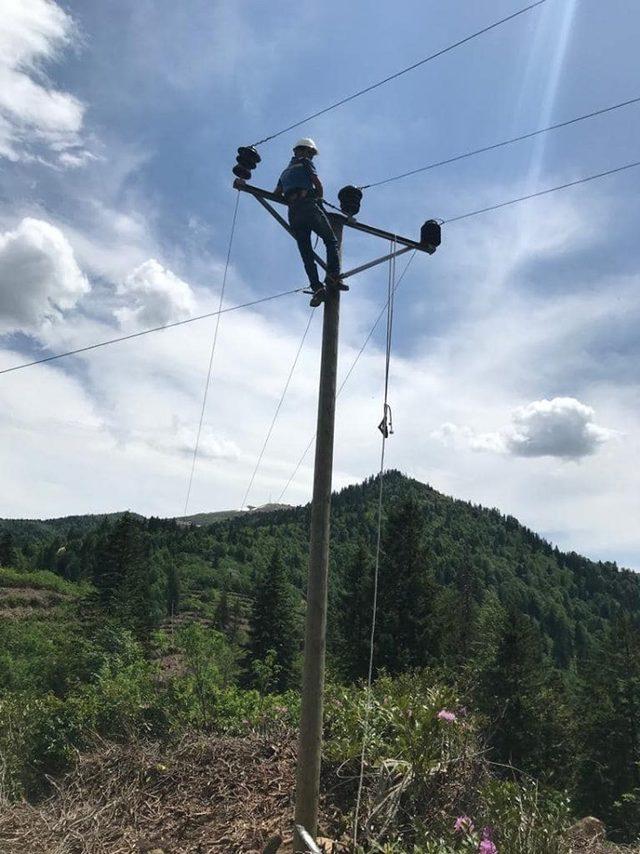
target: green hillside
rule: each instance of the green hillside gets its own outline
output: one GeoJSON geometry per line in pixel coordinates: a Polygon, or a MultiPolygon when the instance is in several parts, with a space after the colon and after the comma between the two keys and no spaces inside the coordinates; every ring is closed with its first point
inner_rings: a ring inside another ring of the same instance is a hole
{"type": "MultiPolygon", "coordinates": [[[[480,604],[490,592],[495,594],[502,605],[532,617],[541,629],[556,663],[565,668],[578,655],[584,655],[609,621],[622,608],[640,614],[640,580],[634,572],[618,568],[614,563],[593,562],[577,554],[561,552],[512,517],[465,502],[454,500],[394,470],[385,475],[385,515],[409,499],[417,501],[423,522],[419,545],[426,571],[444,588],[454,590],[465,583],[470,601],[480,604]]],[[[152,518],[144,523],[155,548],[176,564],[192,607],[207,611],[218,590],[250,597],[256,580],[276,546],[281,550],[292,584],[303,593],[305,586],[309,506],[242,513],[199,514],[177,521],[152,518]]],[[[123,517],[119,514],[79,516],[44,521],[0,520],[0,536],[16,551],[11,562],[52,571],[72,580],[93,579],[97,531],[123,517]]],[[[344,573],[360,543],[369,551],[375,541],[377,478],[344,489],[334,496],[332,509],[331,556],[331,597],[335,601],[344,584],[344,573]]]]}
{"type": "MultiPolygon", "coordinates": [[[[12,794],[40,795],[46,776],[67,768],[78,748],[91,747],[93,737],[173,739],[188,730],[238,734],[297,717],[310,507],[303,506],[175,519],[145,518],[128,513],[38,521],[3,519],[0,523],[0,648],[0,756],[12,794]]],[[[498,790],[483,788],[473,804],[479,815],[493,808],[495,791],[512,806],[525,796],[509,779],[536,780],[556,798],[572,796],[562,815],[598,814],[622,841],[640,834],[640,577],[631,571],[558,550],[510,516],[451,498],[392,470],[384,477],[384,509],[374,656],[378,722],[370,761],[384,772],[386,760],[427,749],[435,765],[443,713],[460,721],[460,736],[473,733],[479,775],[498,790]]],[[[359,756],[364,699],[359,684],[367,673],[379,480],[374,478],[339,491],[333,499],[328,631],[328,671],[337,706],[328,708],[328,750],[338,766],[359,756]]],[[[401,832],[407,846],[417,841],[411,821],[401,832]]]]}

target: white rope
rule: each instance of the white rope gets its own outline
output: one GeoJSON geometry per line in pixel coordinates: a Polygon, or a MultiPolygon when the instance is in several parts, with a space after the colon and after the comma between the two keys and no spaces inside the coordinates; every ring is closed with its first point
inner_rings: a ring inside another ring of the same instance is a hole
{"type": "MultiPolygon", "coordinates": [[[[375,633],[377,616],[378,586],[381,545],[383,495],[383,483],[386,443],[389,433],[388,427],[390,423],[388,419],[389,408],[388,401],[390,366],[392,342],[396,264],[396,260],[393,256],[389,261],[386,339],[386,348],[383,417],[381,424],[382,437],[380,463],[377,520],[377,529],[371,628],[364,729],[360,762],[360,770],[354,820],[353,843],[355,851],[358,837],[358,824],[361,804],[364,775],[365,757],[369,733],[371,707],[375,633]]],[[[391,242],[391,253],[396,251],[396,242],[394,238],[391,242]]]]}

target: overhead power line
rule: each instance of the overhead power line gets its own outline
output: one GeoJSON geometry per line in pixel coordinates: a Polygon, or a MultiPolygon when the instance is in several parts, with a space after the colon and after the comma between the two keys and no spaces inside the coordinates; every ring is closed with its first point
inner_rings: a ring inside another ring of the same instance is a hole
{"type": "Polygon", "coordinates": [[[625,165],[570,182],[513,199],[443,220],[443,224],[451,223],[487,212],[495,210],[537,197],[582,184],[640,166],[640,161],[636,161],[625,165]]]}
{"type": "Polygon", "coordinates": [[[283,403],[300,356],[315,313],[316,312],[312,309],[309,315],[305,330],[301,339],[291,367],[278,403],[258,457],[256,464],[245,492],[239,509],[241,509],[245,506],[256,476],[261,464],[265,451],[271,436],[281,408],[283,403]]]}
{"type": "Polygon", "coordinates": [[[152,333],[192,323],[227,313],[254,306],[286,296],[302,292],[303,288],[301,287],[222,309],[179,321],[114,338],[72,350],[13,366],[0,370],[0,375],[5,374],[71,356],[76,355],[110,345],[141,337],[152,333]]]}
{"type": "Polygon", "coordinates": [[[220,292],[218,312],[216,316],[215,328],[211,347],[206,380],[204,388],[200,415],[192,457],[192,461],[184,507],[184,514],[186,517],[192,488],[199,448],[209,389],[211,382],[214,358],[216,350],[222,308],[226,286],[233,242],[236,226],[241,192],[237,191],[226,256],[223,278],[220,292]]]}
{"type": "MultiPolygon", "coordinates": [[[[106,346],[140,337],[152,333],[195,322],[226,313],[254,306],[286,296],[302,292],[302,287],[282,292],[256,300],[204,314],[194,317],[107,340],[83,347],[24,363],[0,370],[0,375],[9,373],[56,360],[69,356],[76,355],[106,346]]],[[[442,224],[448,224],[508,206],[537,197],[582,184],[640,166],[640,160],[560,185],[496,204],[443,220],[442,224]]],[[[379,322],[381,314],[373,327],[379,322]]],[[[402,279],[402,275],[398,281],[398,286],[402,279]]]]}
{"type": "MultiPolygon", "coordinates": [[[[621,172],[625,170],[640,166],[640,160],[613,169],[534,193],[444,220],[443,224],[450,223],[515,204],[522,201],[551,193],[621,172]]],[[[337,393],[339,396],[384,314],[386,307],[386,303],[377,317],[340,386],[337,393]]],[[[278,501],[281,502],[315,441],[315,433],[310,439],[287,482],[279,496],[278,501]]],[[[395,286],[396,291],[415,255],[413,253],[395,286]]]]}
{"type": "Polygon", "coordinates": [[[537,0],[537,1],[497,21],[414,63],[381,80],[374,83],[316,112],[311,114],[296,122],[254,143],[257,146],[276,138],[289,131],[294,129],[311,120],[327,113],[367,93],[372,91],[401,76],[457,48],[545,3],[548,0],[537,0]]]}
{"type": "Polygon", "coordinates": [[[466,152],[413,169],[379,181],[359,186],[361,190],[374,188],[417,174],[500,148],[541,135],[545,133],[572,125],[591,118],[597,117],[640,102],[640,96],[583,115],[505,140],[466,152]]]}

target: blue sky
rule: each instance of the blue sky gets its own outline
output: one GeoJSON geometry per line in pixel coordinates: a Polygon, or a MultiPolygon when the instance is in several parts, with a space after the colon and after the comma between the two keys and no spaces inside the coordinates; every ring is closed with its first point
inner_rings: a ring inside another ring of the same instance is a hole
{"type": "MultiPolygon", "coordinates": [[[[7,0],[0,65],[4,93],[0,98],[0,366],[216,309],[234,201],[231,170],[237,145],[250,143],[519,9],[525,2],[401,2],[392,9],[361,3],[122,2],[7,0]]],[[[388,463],[454,496],[510,512],[561,546],[640,569],[639,499],[635,469],[639,443],[638,170],[447,226],[437,255],[417,256],[397,296],[391,399],[396,427],[388,463]]],[[[366,183],[640,95],[636,53],[640,11],[621,1],[548,0],[544,5],[375,91],[263,145],[255,183],[272,188],[298,135],[312,135],[322,151],[317,163],[330,200],[345,183],[366,183]]],[[[0,516],[49,516],[124,508],[167,516],[182,511],[213,326],[205,322],[0,378],[4,493],[0,516]]],[[[360,219],[416,236],[425,218],[445,218],[637,160],[640,106],[633,107],[366,192],[360,219]]],[[[308,308],[294,297],[223,317],[200,459],[190,505],[193,512],[239,505],[305,325],[308,308]]],[[[226,298],[231,304],[297,286],[304,281],[294,244],[252,199],[242,197],[226,298]]],[[[383,343],[380,329],[351,377],[339,404],[335,481],[339,487],[373,473],[377,464],[383,343]]],[[[320,322],[316,319],[249,500],[256,504],[278,497],[313,431],[320,322]]],[[[355,280],[342,309],[341,371],[346,371],[384,300],[386,269],[382,267],[355,280]]],[[[347,234],[344,262],[360,263],[386,247],[371,238],[347,234]]],[[[284,500],[309,500],[312,456],[307,457],[284,500]]]]}

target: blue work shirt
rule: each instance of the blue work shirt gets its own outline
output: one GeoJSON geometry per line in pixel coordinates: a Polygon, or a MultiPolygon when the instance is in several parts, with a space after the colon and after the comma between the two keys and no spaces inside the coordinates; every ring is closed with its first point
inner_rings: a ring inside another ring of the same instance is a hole
{"type": "Polygon", "coordinates": [[[285,195],[290,191],[295,190],[314,190],[314,186],[312,177],[317,175],[316,170],[310,158],[299,158],[293,157],[288,165],[281,175],[279,180],[282,190],[285,195]]]}

